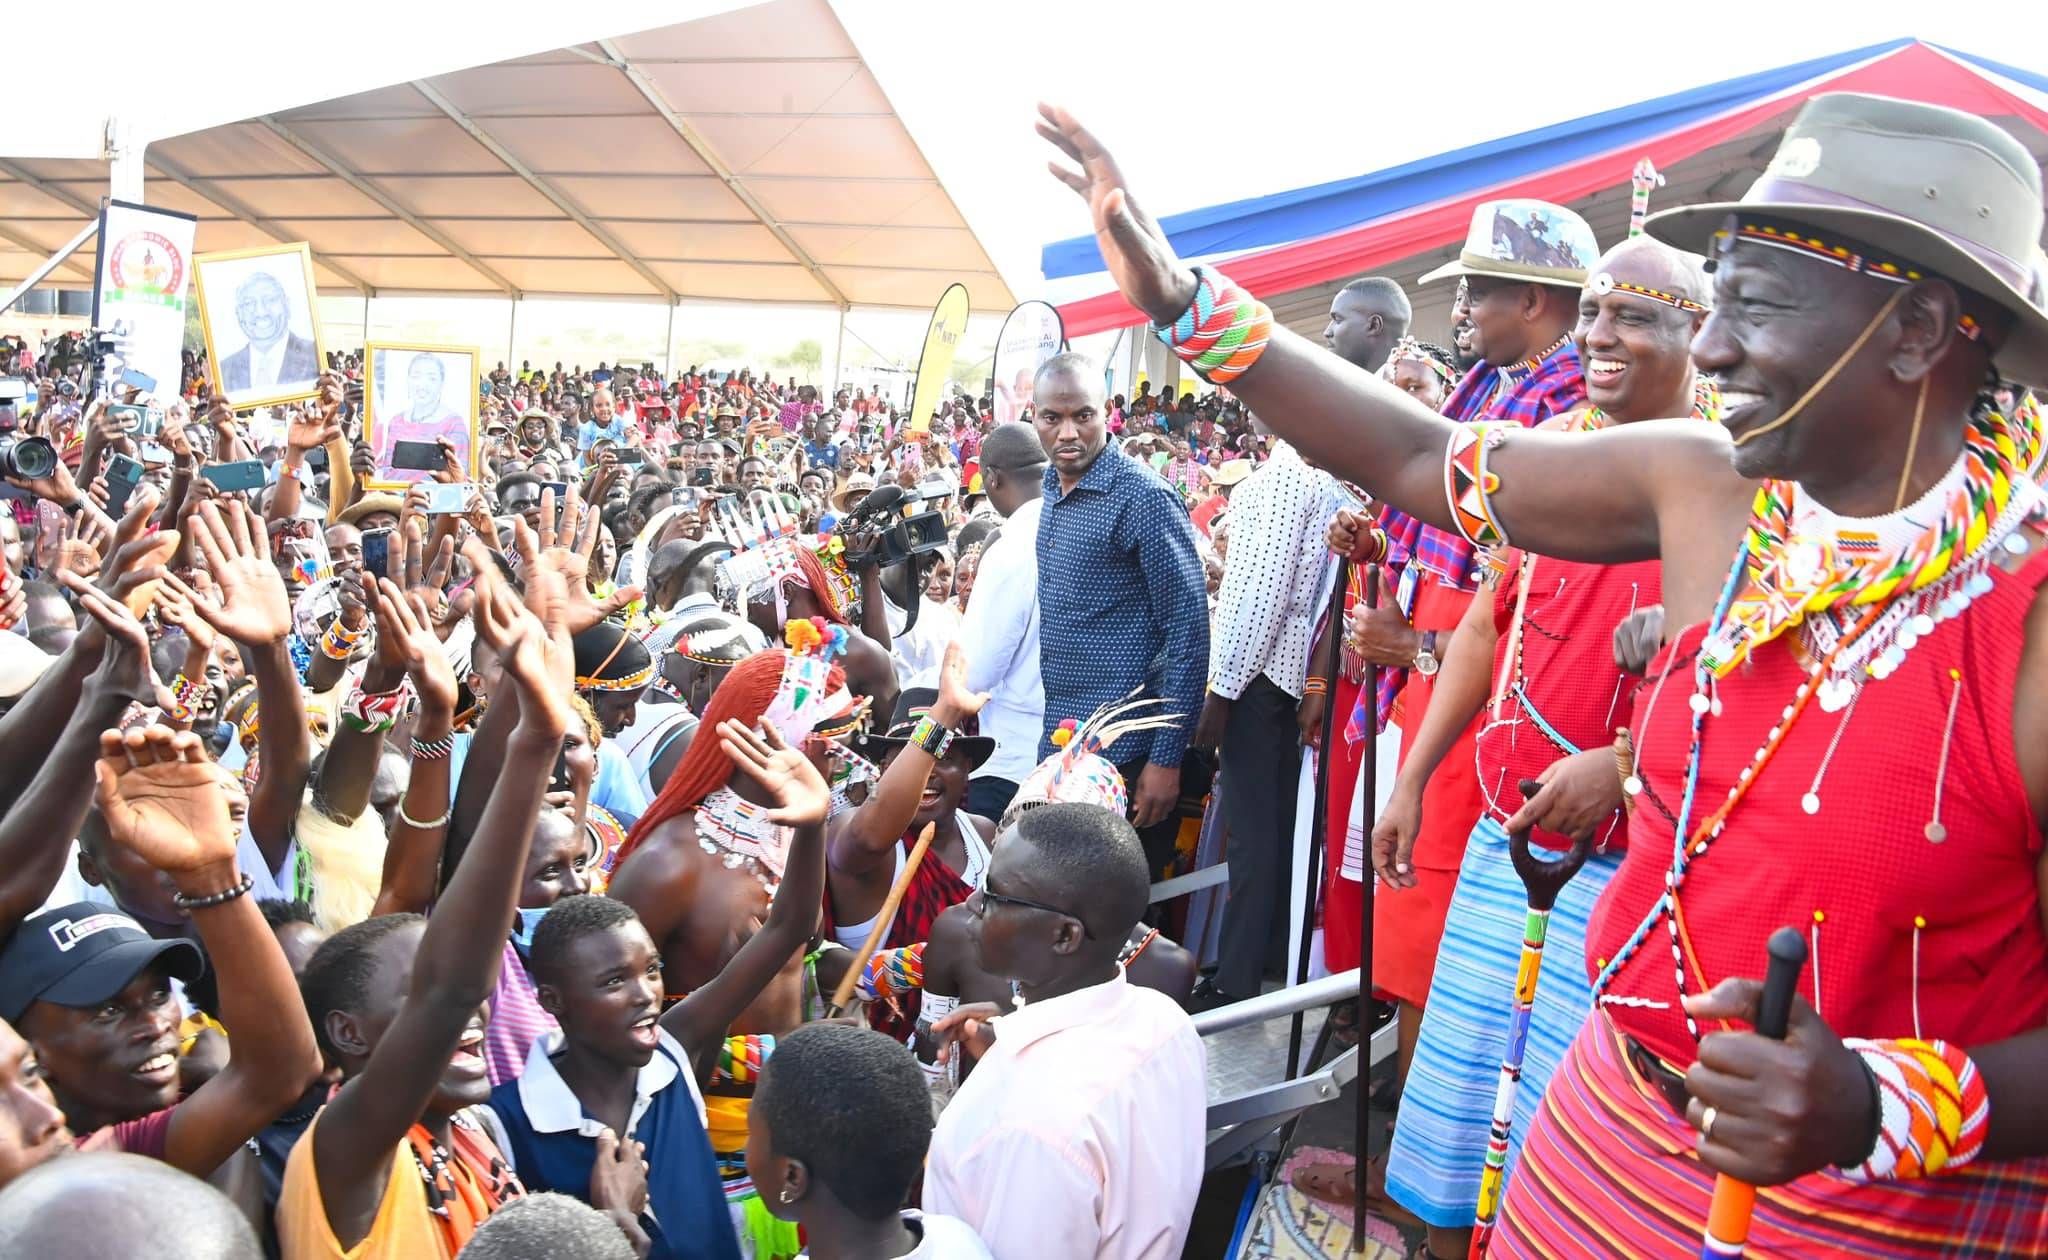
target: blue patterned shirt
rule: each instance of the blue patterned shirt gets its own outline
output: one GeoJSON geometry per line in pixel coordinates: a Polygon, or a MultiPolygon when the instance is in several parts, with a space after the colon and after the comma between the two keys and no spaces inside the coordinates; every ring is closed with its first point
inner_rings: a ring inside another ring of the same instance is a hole
{"type": "Polygon", "coordinates": [[[1065,720],[1086,721],[1101,705],[1120,700],[1138,688],[1165,700],[1184,720],[1176,727],[1132,735],[1103,751],[1106,759],[1121,765],[1140,759],[1162,767],[1178,767],[1204,693],[1209,652],[1209,626],[1205,577],[1188,512],[1173,488],[1110,444],[1069,493],[1062,493],[1056,468],[1046,469],[1042,513],[1036,542],[1046,726],[1038,752],[1041,759],[1052,752],[1049,731],[1065,720]]]}

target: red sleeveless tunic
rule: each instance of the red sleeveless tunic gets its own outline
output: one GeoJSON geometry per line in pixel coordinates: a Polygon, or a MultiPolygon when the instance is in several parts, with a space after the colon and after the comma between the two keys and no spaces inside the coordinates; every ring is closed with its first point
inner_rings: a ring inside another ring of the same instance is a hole
{"type": "MultiPolygon", "coordinates": [[[[937,917],[950,907],[965,902],[975,891],[935,850],[928,850],[905,890],[893,923],[876,949],[897,948],[929,941],[937,917]]],[[[910,990],[874,1004],[868,1012],[870,1026],[903,1043],[914,1029],[921,1007],[921,990],[910,990]]],[[[839,922],[833,906],[828,879],[823,906],[823,930],[829,938],[839,922]]],[[[907,834],[899,843],[899,851],[907,855],[915,840],[907,834]]]]}
{"type": "MultiPolygon", "coordinates": [[[[1479,783],[1487,814],[1503,824],[1523,803],[1516,784],[1536,777],[1553,762],[1580,750],[1609,748],[1631,711],[1634,679],[1613,662],[1613,630],[1635,609],[1661,602],[1661,562],[1655,561],[1603,566],[1539,556],[1528,571],[1530,588],[1518,644],[1509,643],[1520,581],[1497,583],[1494,596],[1494,622],[1499,633],[1493,677],[1513,679],[1496,720],[1488,708],[1474,744],[1479,783]]],[[[1620,851],[1627,843],[1620,809],[1593,836],[1597,851],[1620,851]]],[[[1538,829],[1531,837],[1534,844],[1561,850],[1570,847],[1569,838],[1538,829]]],[[[1513,573],[1522,573],[1522,562],[1514,561],[1513,573]]]]}
{"type": "MultiPolygon", "coordinates": [[[[1694,858],[1678,898],[1703,978],[1688,974],[1689,994],[1730,976],[1763,977],[1767,935],[1786,924],[1807,932],[1816,949],[1798,987],[1839,1035],[1875,1038],[1930,1037],[1972,1047],[2048,1024],[2048,941],[2041,918],[2036,868],[2044,842],[2015,758],[2013,714],[2026,617],[2048,570],[2048,550],[2037,550],[2012,572],[1990,563],[1991,589],[1920,638],[1891,677],[1865,683],[1853,707],[1832,714],[1811,703],[1704,855],[1694,858]],[[1929,840],[1938,789],[1942,841],[1929,840]],[[1838,744],[1817,789],[1814,778],[1835,739],[1838,744]],[[1811,816],[1801,806],[1810,790],[1821,800],[1811,816]]],[[[1630,852],[1589,923],[1588,967],[1596,977],[1657,902],[1672,860],[1674,815],[1682,800],[1694,663],[1705,626],[1694,625],[1654,662],[1637,704],[1634,736],[1645,793],[1630,817],[1630,852]],[[1654,683],[1669,660],[1672,672],[1659,698],[1654,683]]],[[[1724,802],[1807,676],[1794,650],[1796,631],[1765,645],[1718,685],[1723,712],[1707,717],[1693,826],[1724,802]]],[[[1619,1028],[1674,1065],[1693,1063],[1697,1050],[1677,1007],[1669,927],[1661,921],[1613,976],[1606,994],[1665,1006],[1603,1004],[1619,1028]]]]}

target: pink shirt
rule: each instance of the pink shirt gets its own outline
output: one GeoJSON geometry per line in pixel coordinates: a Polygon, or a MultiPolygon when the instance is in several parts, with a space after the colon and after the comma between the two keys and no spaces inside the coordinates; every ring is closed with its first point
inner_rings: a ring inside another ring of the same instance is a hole
{"type": "Polygon", "coordinates": [[[558,1031],[557,1021],[538,1004],[536,988],[510,940],[506,941],[500,975],[492,995],[490,1018],[486,1028],[484,1047],[488,1081],[494,1086],[519,1078],[524,1068],[532,1043],[544,1034],[558,1031]]]}

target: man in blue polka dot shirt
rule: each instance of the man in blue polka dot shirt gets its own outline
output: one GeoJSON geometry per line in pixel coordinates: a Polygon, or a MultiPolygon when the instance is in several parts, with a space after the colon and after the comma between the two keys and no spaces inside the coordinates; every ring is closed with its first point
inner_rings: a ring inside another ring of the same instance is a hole
{"type": "Polygon", "coordinates": [[[1103,372],[1085,356],[1066,352],[1044,363],[1034,386],[1035,427],[1049,459],[1037,540],[1041,649],[1047,731],[1038,755],[1051,753],[1050,731],[1065,720],[1084,721],[1100,706],[1139,691],[1162,699],[1181,720],[1177,726],[1129,735],[1102,753],[1129,781],[1135,822],[1155,870],[1171,855],[1183,755],[1203,693],[1210,644],[1206,587],[1193,528],[1179,496],[1159,477],[1108,443],[1103,372]]]}

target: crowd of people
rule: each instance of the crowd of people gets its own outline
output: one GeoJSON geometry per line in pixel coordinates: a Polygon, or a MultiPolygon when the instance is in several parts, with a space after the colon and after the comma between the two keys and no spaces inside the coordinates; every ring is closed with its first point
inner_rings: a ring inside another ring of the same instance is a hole
{"type": "Polygon", "coordinates": [[[1204,384],[1111,396],[1101,366],[1069,351],[1038,368],[1026,420],[996,425],[987,399],[956,396],[931,415],[761,374],[500,364],[484,378],[474,455],[388,489],[363,431],[361,359],[337,353],[306,401],[238,415],[196,355],[176,396],[98,388],[90,354],[7,347],[25,389],[0,405],[0,545],[0,1253],[252,1257],[1178,1257],[1203,1180],[1207,1059],[1189,1014],[1253,996],[1291,971],[1289,881],[1297,845],[1319,832],[1323,964],[1369,971],[1377,1002],[1331,1013],[1340,1040],[1392,1020],[1401,1050],[1373,1100],[1391,1152],[1294,1171],[1300,1190],[1341,1209],[1357,1190],[1419,1231],[1421,1256],[1689,1255],[1720,1228],[1716,1175],[1757,1186],[1746,1236],[1756,1254],[2048,1255],[2042,818],[2048,817],[2044,628],[2040,417],[2022,382],[2048,380],[2040,170],[1993,124],[1935,108],[1842,95],[1813,103],[1743,203],[1667,210],[1604,251],[1572,210],[1531,200],[1482,204],[1461,254],[1422,282],[1456,287],[1452,324],[1424,341],[1401,285],[1368,276],[1338,292],[1316,348],[1215,270],[1181,266],[1096,139],[1061,110],[1043,115],[1121,288],[1204,384]],[[1198,829],[1225,836],[1229,893],[1214,942],[1183,947],[1151,884],[1188,865],[1198,829]],[[1805,954],[1781,1038],[1765,1036],[1764,937],[1790,924],[1805,954]],[[1966,212],[1882,183],[1890,169],[1937,170],[1966,212]],[[1400,755],[1384,811],[1362,789],[1383,731],[1400,755]],[[1327,809],[1298,818],[1305,764],[1327,809]]]}

